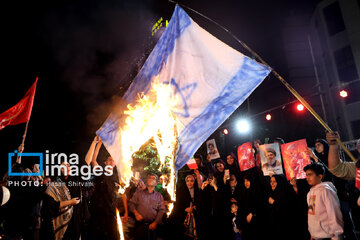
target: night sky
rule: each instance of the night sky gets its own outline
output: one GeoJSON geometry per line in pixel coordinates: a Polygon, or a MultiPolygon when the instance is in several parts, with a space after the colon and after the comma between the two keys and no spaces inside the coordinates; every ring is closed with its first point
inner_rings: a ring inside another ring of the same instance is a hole
{"type": "MultiPolygon", "coordinates": [[[[97,130],[110,112],[112,105],[121,97],[155,45],[159,35],[151,36],[151,28],[159,18],[170,19],[175,5],[167,1],[133,0],[123,1],[119,0],[101,1],[88,0],[64,1],[55,0],[46,2],[34,1],[8,1],[2,3],[1,24],[2,41],[1,48],[1,66],[0,113],[17,104],[38,75],[39,79],[25,146],[25,152],[56,152],[75,153],[84,156],[97,130]]],[[[295,13],[310,17],[318,1],[284,1],[250,0],[222,1],[194,0],[180,2],[206,15],[225,27],[254,50],[286,79],[287,71],[283,48],[282,31],[287,16],[295,13]]],[[[234,122],[241,116],[248,114],[248,105],[246,101],[223,125],[230,129],[230,134],[226,138],[224,151],[231,151],[233,147],[251,139],[283,137],[287,142],[307,137],[311,145],[317,136],[323,137],[324,131],[309,113],[296,114],[290,105],[284,109],[273,111],[273,121],[266,122],[263,114],[252,118],[253,128],[252,135],[240,136],[233,128],[234,122]]],[[[274,76],[270,74],[249,98],[250,116],[295,99],[274,76]]],[[[0,131],[1,174],[7,170],[7,153],[15,150],[21,142],[25,124],[9,126],[0,131]]],[[[232,47],[250,56],[232,37],[217,26],[185,8],[188,14],[202,27],[232,47]]],[[[213,136],[218,138],[220,134],[218,130],[213,136]]]]}

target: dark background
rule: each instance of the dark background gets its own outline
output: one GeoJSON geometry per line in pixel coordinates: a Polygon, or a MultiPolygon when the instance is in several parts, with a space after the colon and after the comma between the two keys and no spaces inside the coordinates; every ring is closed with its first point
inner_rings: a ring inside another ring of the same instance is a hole
{"type": "MultiPolygon", "coordinates": [[[[38,1],[9,1],[1,3],[1,59],[0,113],[18,103],[38,75],[39,79],[31,118],[25,145],[25,152],[53,152],[76,153],[83,158],[96,132],[108,115],[113,104],[125,91],[157,41],[161,33],[151,35],[152,26],[159,18],[170,19],[175,5],[165,0],[130,0],[126,1],[116,0],[99,1],[89,0],[66,1],[55,0],[46,2],[38,1]]],[[[254,50],[286,79],[287,75],[287,68],[282,47],[282,28],[287,16],[295,13],[310,17],[318,1],[283,1],[249,0],[219,1],[193,0],[180,2],[206,15],[225,27],[254,50]]],[[[307,137],[308,143],[313,144],[315,138],[324,136],[324,130],[308,112],[298,113],[292,104],[272,112],[272,121],[266,121],[263,114],[251,118],[252,133],[244,136],[237,133],[234,127],[235,121],[243,116],[250,116],[295,99],[281,83],[273,75],[269,75],[250,97],[224,124],[230,131],[229,135],[221,138],[220,129],[211,136],[216,138],[221,152],[231,152],[234,147],[252,139],[283,137],[287,142],[307,137]]],[[[0,173],[6,172],[8,154],[18,148],[21,142],[25,124],[0,129],[0,173]]],[[[185,8],[189,15],[201,26],[225,43],[247,55],[252,56],[226,32],[207,20],[185,8]]],[[[303,89],[296,89],[301,93],[303,89]]]]}

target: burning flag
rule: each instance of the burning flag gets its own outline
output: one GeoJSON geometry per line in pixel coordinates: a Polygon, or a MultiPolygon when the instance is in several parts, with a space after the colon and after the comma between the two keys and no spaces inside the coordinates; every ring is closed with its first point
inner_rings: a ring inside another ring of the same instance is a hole
{"type": "MultiPolygon", "coordinates": [[[[243,102],[271,71],[269,67],[262,65],[238,52],[225,44],[200,27],[187,15],[183,9],[177,6],[166,29],[142,68],[123,97],[129,105],[127,110],[122,113],[112,113],[97,132],[109,152],[116,162],[120,175],[121,181],[127,185],[132,175],[132,154],[151,138],[155,141],[160,157],[161,165],[166,164],[165,159],[172,159],[168,164],[171,169],[169,188],[175,187],[174,182],[175,171],[184,166],[202,144],[243,102]]],[[[169,194],[174,200],[174,192],[169,194]]]]}

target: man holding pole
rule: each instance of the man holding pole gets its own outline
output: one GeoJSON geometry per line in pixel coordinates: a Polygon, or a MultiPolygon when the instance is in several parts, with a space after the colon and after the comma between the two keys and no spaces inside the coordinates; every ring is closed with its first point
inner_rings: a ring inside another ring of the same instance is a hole
{"type": "MultiPolygon", "coordinates": [[[[328,159],[329,169],[331,173],[340,178],[342,178],[346,180],[354,180],[356,175],[356,166],[355,162],[344,162],[340,160],[339,150],[339,146],[336,139],[340,138],[337,132],[331,133],[327,132],[326,137],[327,142],[328,140],[329,146],[329,152],[328,159]]],[[[360,141],[359,143],[358,141],[357,146],[358,152],[360,149],[360,141]]]]}

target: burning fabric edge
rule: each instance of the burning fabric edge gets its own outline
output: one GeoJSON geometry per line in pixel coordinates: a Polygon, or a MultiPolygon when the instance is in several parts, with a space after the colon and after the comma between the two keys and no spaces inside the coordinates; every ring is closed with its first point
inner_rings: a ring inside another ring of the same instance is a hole
{"type": "MultiPolygon", "coordinates": [[[[125,189],[129,186],[131,179],[134,175],[132,169],[133,164],[132,155],[145,143],[150,139],[154,140],[159,157],[159,164],[158,169],[168,168],[170,170],[169,177],[169,183],[165,187],[170,195],[172,200],[175,201],[175,158],[177,143],[177,135],[176,120],[173,114],[173,107],[179,102],[175,94],[174,96],[171,86],[167,84],[159,83],[158,77],[155,77],[150,91],[145,96],[143,93],[138,95],[138,99],[134,105],[128,104],[126,109],[121,116],[124,123],[117,122],[117,128],[116,142],[120,143],[115,150],[110,144],[105,146],[114,158],[120,175],[120,187],[119,192],[124,193],[125,189]]],[[[104,131],[104,128],[98,130],[104,131]]]]}

